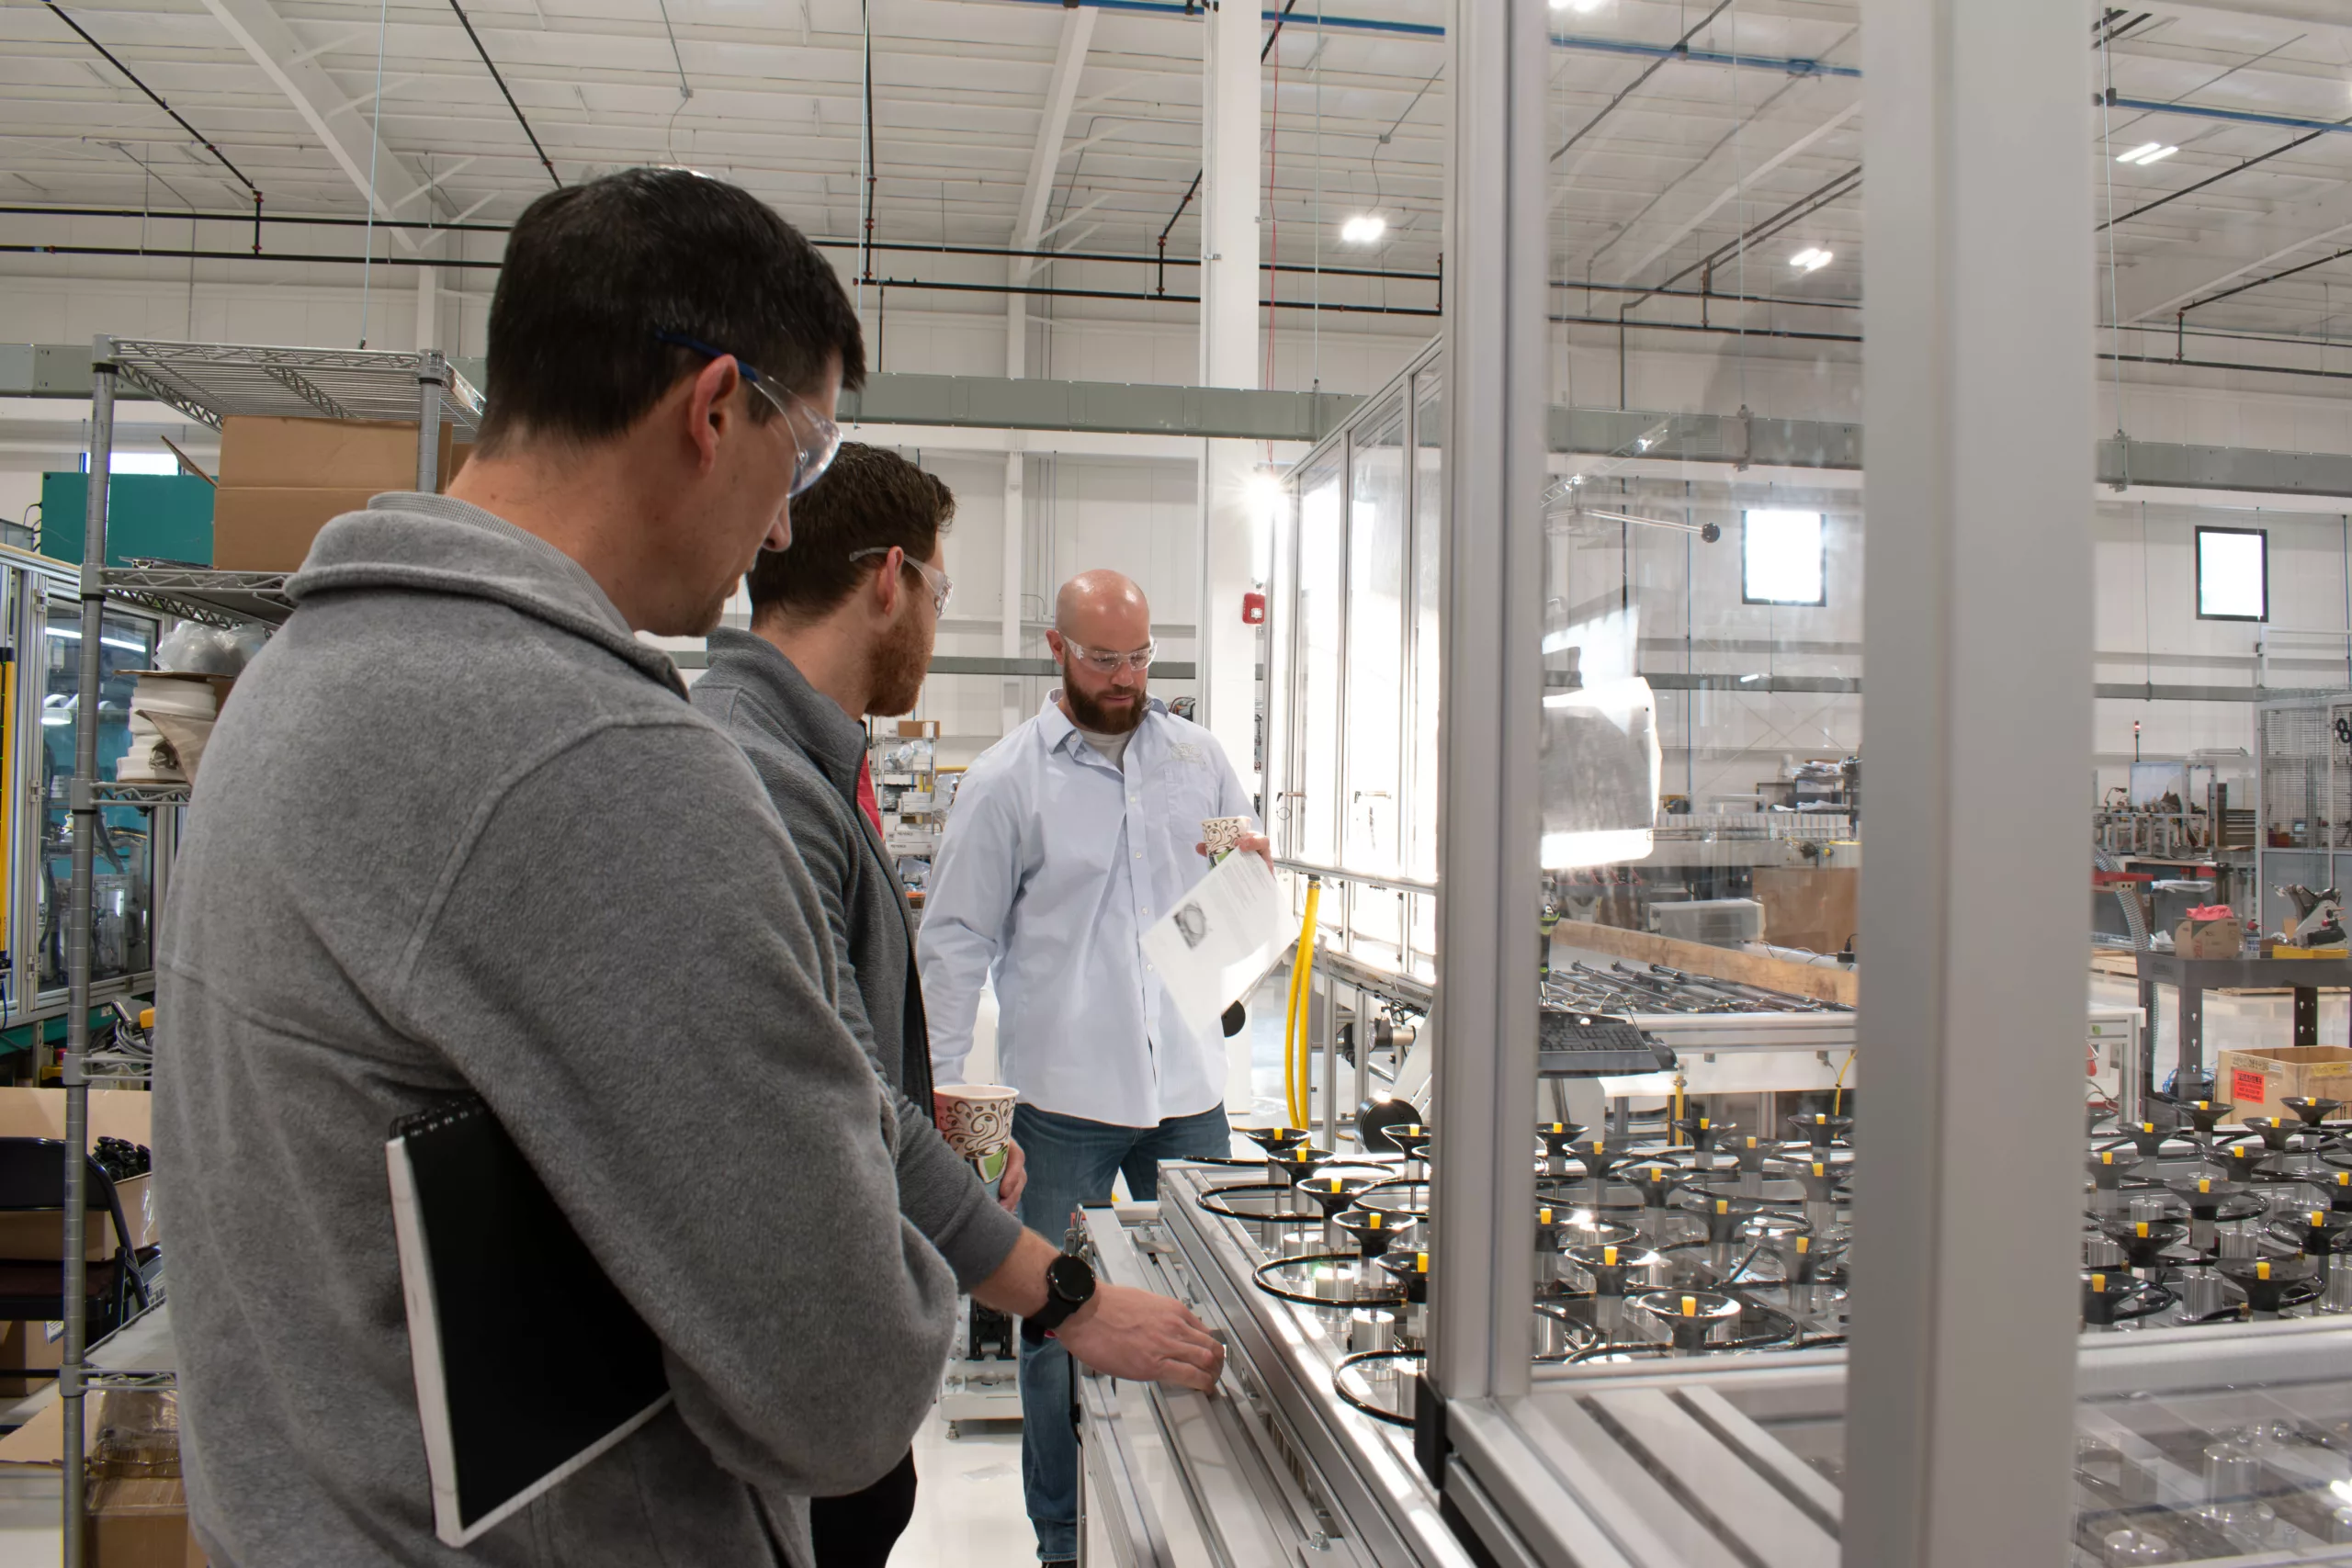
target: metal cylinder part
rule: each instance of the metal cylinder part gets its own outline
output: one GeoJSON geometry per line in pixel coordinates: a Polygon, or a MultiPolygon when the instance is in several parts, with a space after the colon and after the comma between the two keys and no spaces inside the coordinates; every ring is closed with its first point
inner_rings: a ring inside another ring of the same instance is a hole
{"type": "Polygon", "coordinates": [[[1396,1313],[1385,1309],[1365,1308],[1351,1312],[1347,1327],[1347,1342],[1350,1354],[1385,1352],[1395,1348],[1399,1325],[1396,1313]]]}
{"type": "Polygon", "coordinates": [[[2333,1314],[2352,1312],[2352,1268],[2339,1267],[2331,1270],[2321,1303],[2321,1310],[2333,1314]]]}
{"type": "Polygon", "coordinates": [[[2260,1462],[2253,1452],[2237,1443],[2218,1443],[2208,1446],[2203,1452],[2204,1488],[2207,1503],[2219,1506],[2251,1499],[2256,1491],[2261,1469],[2260,1462]]]}
{"type": "Polygon", "coordinates": [[[2211,1269],[2185,1269],[2177,1282],[2181,1300],[2181,1313],[2184,1317],[2194,1320],[2211,1316],[2222,1311],[2227,1300],[2222,1279],[2211,1269]]]}
{"type": "Polygon", "coordinates": [[[2106,1568],[2133,1568],[2137,1565],[2164,1563],[2176,1560],[2170,1541],[2151,1532],[2125,1528],[2109,1532],[2101,1540],[2101,1560],[2106,1568]]]}

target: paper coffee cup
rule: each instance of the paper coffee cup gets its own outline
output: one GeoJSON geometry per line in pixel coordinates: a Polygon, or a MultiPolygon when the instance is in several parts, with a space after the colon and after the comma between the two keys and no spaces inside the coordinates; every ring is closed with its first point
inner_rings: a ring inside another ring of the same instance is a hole
{"type": "Polygon", "coordinates": [[[1250,835],[1253,820],[1245,815],[1204,819],[1202,823],[1203,841],[1211,859],[1235,848],[1241,839],[1250,835]]]}
{"type": "Polygon", "coordinates": [[[940,1133],[958,1154],[974,1162],[1006,1146],[1012,1140],[1014,1108],[1019,1099],[1018,1090],[1002,1085],[969,1085],[944,1086],[935,1089],[940,1133]]]}

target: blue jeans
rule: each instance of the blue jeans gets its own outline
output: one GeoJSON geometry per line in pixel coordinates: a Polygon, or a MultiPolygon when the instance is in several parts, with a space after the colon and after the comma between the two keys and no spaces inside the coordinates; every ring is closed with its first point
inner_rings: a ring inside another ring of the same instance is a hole
{"type": "MultiPolygon", "coordinates": [[[[1076,1207],[1109,1201],[1114,1177],[1124,1171],[1131,1196],[1141,1202],[1156,1200],[1158,1161],[1227,1156],[1231,1136],[1223,1107],[1140,1128],[1109,1124],[1044,1111],[1023,1102],[1015,1108],[1014,1134],[1027,1159],[1027,1184],[1018,1205],[1023,1224],[1060,1246],[1076,1207]]],[[[1044,1562],[1077,1557],[1078,1458],[1072,1378],[1068,1352],[1050,1338],[1034,1348],[1024,1341],[1020,1353],[1019,1386],[1023,1408],[1023,1469],[1025,1501],[1044,1562]]]]}

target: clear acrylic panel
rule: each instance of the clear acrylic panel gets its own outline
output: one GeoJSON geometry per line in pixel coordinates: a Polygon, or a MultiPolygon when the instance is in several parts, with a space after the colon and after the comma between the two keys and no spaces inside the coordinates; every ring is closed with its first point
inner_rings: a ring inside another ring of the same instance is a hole
{"type": "MultiPolygon", "coordinates": [[[[1861,1113],[1855,1046],[1863,531],[1859,442],[1861,128],[1850,75],[1797,94],[1760,66],[1801,57],[1849,67],[1860,62],[1856,8],[1669,10],[1613,5],[1555,8],[1549,105],[1550,408],[1542,506],[1541,711],[1535,716],[1543,937],[1528,956],[1542,1006],[1527,1123],[1497,1132],[1523,1141],[1538,1172],[1532,1237],[1538,1315],[1564,1313],[1577,1333],[1536,1336],[1537,1389],[1579,1399],[1586,1382],[1651,1371],[1703,1381],[1744,1409],[1748,1378],[1803,1369],[1807,1430],[1837,1430],[1844,1396],[1832,1367],[1845,1339],[1854,1117],[1861,1113]]],[[[1692,1539],[1745,1562],[1761,1527],[1726,1500],[1692,1539]]],[[[1769,1464],[1835,1483],[1835,1438],[1770,1449],[1769,1464]]]]}
{"type": "MultiPolygon", "coordinates": [[[[42,674],[41,826],[36,866],[35,910],[39,927],[35,989],[44,995],[62,992],[68,982],[63,916],[72,867],[69,786],[75,766],[74,743],[82,617],[78,603],[52,596],[43,616],[40,666],[42,674]]],[[[131,807],[110,807],[100,809],[95,861],[92,979],[102,981],[151,969],[153,855],[149,813],[131,807]]],[[[153,668],[158,624],[146,617],[109,609],[102,623],[98,752],[100,780],[110,780],[130,744],[129,725],[137,671],[153,668]]]]}

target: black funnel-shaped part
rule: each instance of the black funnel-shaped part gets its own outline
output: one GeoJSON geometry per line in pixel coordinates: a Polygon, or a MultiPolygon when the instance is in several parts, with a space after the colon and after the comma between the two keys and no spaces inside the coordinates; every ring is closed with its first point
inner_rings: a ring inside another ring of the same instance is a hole
{"type": "Polygon", "coordinates": [[[1671,1125],[1689,1139],[1692,1145],[1702,1153],[1711,1153],[1723,1142],[1737,1132],[1737,1123],[1709,1117],[1691,1116],[1676,1121],[1671,1125]]]}
{"type": "Polygon", "coordinates": [[[1376,1258],[1388,1252],[1399,1233],[1399,1228],[1389,1216],[1376,1211],[1351,1209],[1331,1216],[1331,1220],[1357,1242],[1362,1256],[1368,1258],[1376,1258]]]}
{"type": "Polygon", "coordinates": [[[1633,1305],[1650,1314],[1668,1328],[1677,1349],[1689,1354],[1702,1349],[1713,1330],[1735,1324],[1742,1312],[1738,1301],[1721,1292],[1701,1290],[1683,1292],[1663,1291],[1648,1292],[1634,1299],[1633,1305]]]}
{"type": "Polygon", "coordinates": [[[1635,1162],[1619,1170],[1617,1179],[1635,1188],[1640,1194],[1645,1210],[1664,1209],[1674,1191],[1686,1180],[1685,1173],[1676,1167],[1656,1162],[1635,1162]]]}
{"type": "Polygon", "coordinates": [[[1235,1130],[1269,1153],[1280,1148],[1284,1148],[1306,1143],[1310,1137],[1309,1131],[1301,1128],[1271,1126],[1237,1126],[1235,1130]]]}
{"type": "Polygon", "coordinates": [[[1750,1135],[1734,1139],[1731,1146],[1736,1159],[1738,1169],[1745,1174],[1761,1174],[1767,1160],[1775,1153],[1773,1145],[1770,1141],[1750,1135]]]}
{"type": "Polygon", "coordinates": [[[2157,1268],[2163,1253],[2187,1238],[2187,1226],[2177,1222],[2112,1220],[2101,1223],[2100,1229],[2107,1237],[2121,1248],[2133,1269],[2143,1269],[2157,1268]]]}
{"type": "Polygon", "coordinates": [[[1785,1119],[1797,1136],[1808,1139],[1815,1149],[1825,1149],[1847,1136],[1853,1125],[1853,1118],[1819,1113],[1804,1115],[1792,1115],[1785,1119]]]}
{"type": "Polygon", "coordinates": [[[2300,1097],[2288,1097],[2280,1102],[2300,1118],[2307,1128],[2317,1129],[2329,1114],[2343,1107],[2344,1102],[2335,1099],[2300,1097]]]}
{"type": "Polygon", "coordinates": [[[1572,1152],[1574,1145],[1588,1129],[1582,1124],[1556,1122],[1537,1123],[1536,1132],[1547,1157],[1556,1158],[1572,1152]]]}
{"type": "Polygon", "coordinates": [[[2250,1308],[2256,1313],[2275,1314],[2291,1303],[2307,1297],[2313,1269],[2307,1259],[2225,1259],[2220,1266],[2223,1275],[2245,1292],[2250,1308]]]}
{"type": "Polygon", "coordinates": [[[2088,1168],[2097,1189],[2102,1191],[2113,1191],[2119,1190],[2123,1179],[2140,1162],[2137,1155],[2115,1150],[2105,1150],[2093,1156],[2088,1163],[2088,1168]]]}

